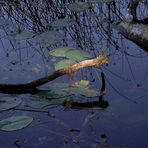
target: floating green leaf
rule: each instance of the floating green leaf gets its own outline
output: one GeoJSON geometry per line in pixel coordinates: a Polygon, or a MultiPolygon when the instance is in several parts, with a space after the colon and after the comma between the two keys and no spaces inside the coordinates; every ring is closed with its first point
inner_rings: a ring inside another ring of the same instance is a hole
{"type": "Polygon", "coordinates": [[[89,87],[89,81],[83,80],[80,81],[75,83],[70,89],[70,93],[76,95],[82,95],[88,97],[95,97],[99,95],[100,94],[96,91],[90,88],[89,87]]]}
{"type": "Polygon", "coordinates": [[[70,65],[83,60],[88,59],[94,57],[91,54],[85,51],[79,50],[77,50],[71,47],[60,47],[62,48],[57,48],[50,51],[49,54],[56,57],[63,57],[67,58],[66,60],[62,60],[61,62],[55,64],[57,70],[58,69],[59,69],[70,66],[70,65]]]}
{"type": "Polygon", "coordinates": [[[72,60],[67,59],[63,59],[65,60],[62,60],[54,64],[55,68],[55,70],[57,70],[69,67],[70,66],[73,64],[77,63],[76,62],[72,60]]]}
{"type": "Polygon", "coordinates": [[[47,99],[41,98],[36,98],[34,99],[30,99],[27,103],[28,106],[34,108],[40,108],[41,109],[49,105],[49,101],[47,99]]]}
{"type": "Polygon", "coordinates": [[[59,41],[63,38],[61,34],[59,32],[55,31],[46,31],[48,32],[44,32],[42,33],[37,36],[36,37],[37,42],[39,42],[40,43],[42,47],[48,47],[50,45],[55,43],[59,41]]]}
{"type": "Polygon", "coordinates": [[[5,39],[12,40],[25,40],[33,38],[34,35],[36,35],[32,32],[28,31],[19,31],[15,32],[11,34],[4,36],[5,39]]]}
{"type": "Polygon", "coordinates": [[[28,116],[14,116],[10,117],[6,119],[0,121],[0,129],[6,131],[13,131],[25,128],[26,127],[33,121],[33,118],[28,116]]]}
{"type": "Polygon", "coordinates": [[[4,26],[9,25],[9,20],[1,19],[0,20],[0,27],[4,26]]]}
{"type": "Polygon", "coordinates": [[[68,93],[67,92],[68,89],[69,91],[70,87],[68,83],[53,83],[52,85],[48,85],[50,86],[48,87],[50,91],[50,93],[56,94],[61,97],[63,98],[64,97],[70,94],[68,93]]]}
{"type": "Polygon", "coordinates": [[[51,106],[52,105],[59,105],[63,104],[63,103],[65,99],[66,98],[57,97],[59,98],[53,98],[48,94],[50,93],[45,93],[47,92],[41,94],[37,94],[39,97],[40,95],[40,97],[32,99],[27,102],[28,106],[34,108],[38,108],[42,109],[43,108],[47,108],[51,106]]]}
{"type": "Polygon", "coordinates": [[[59,19],[55,21],[50,24],[52,27],[62,28],[65,27],[69,27],[75,24],[75,21],[72,19],[66,18],[62,18],[64,19],[59,19]]]}
{"type": "Polygon", "coordinates": [[[62,47],[56,48],[50,51],[49,53],[51,56],[60,57],[67,57],[67,52],[71,51],[72,50],[76,50],[72,47],[64,46],[66,47],[62,47]]]}
{"type": "MultiPolygon", "coordinates": [[[[58,89],[58,92],[64,92],[65,96],[66,94],[69,95],[73,95],[78,96],[82,95],[86,97],[95,97],[99,95],[100,94],[96,91],[90,88],[89,87],[89,81],[83,80],[76,82],[71,86],[68,86],[68,84],[66,85],[62,83],[56,83],[54,87],[54,82],[53,84],[49,86],[49,89],[53,92],[57,92],[58,89]]],[[[60,93],[59,94],[60,96],[60,93]]]]}
{"type": "Polygon", "coordinates": [[[72,3],[68,5],[68,9],[69,9],[74,12],[79,12],[84,11],[89,9],[89,7],[90,7],[88,3],[84,2],[74,2],[76,3],[72,3]]]}
{"type": "Polygon", "coordinates": [[[0,1],[0,7],[2,7],[5,3],[7,1],[1,0],[0,1]]]}
{"type": "Polygon", "coordinates": [[[50,51],[49,53],[51,56],[60,57],[64,57],[68,59],[64,59],[54,64],[56,70],[68,67],[71,65],[86,59],[88,59],[94,57],[89,53],[85,51],[79,50],[77,50],[71,47],[66,46],[64,47],[56,48],[50,51]]]}
{"type": "Polygon", "coordinates": [[[22,101],[20,98],[16,97],[4,97],[0,98],[0,111],[2,111],[14,108],[15,107],[21,103],[22,101]]]}
{"type": "Polygon", "coordinates": [[[111,2],[114,0],[89,0],[90,3],[97,3],[101,4],[111,2]]]}
{"type": "Polygon", "coordinates": [[[83,60],[89,59],[93,57],[92,54],[89,53],[85,51],[81,50],[72,50],[66,53],[66,57],[70,59],[71,60],[75,60],[73,61],[79,62],[83,60]]]}
{"type": "Polygon", "coordinates": [[[63,103],[67,100],[69,100],[69,97],[76,96],[80,96],[82,95],[86,97],[95,97],[99,95],[100,94],[96,91],[90,88],[89,87],[89,81],[83,80],[76,82],[71,86],[69,84],[65,83],[54,83],[49,85],[49,91],[39,92],[41,93],[37,94],[38,98],[36,98],[29,100],[28,105],[29,106],[35,108],[47,108],[51,106],[52,105],[63,105],[63,103]]]}

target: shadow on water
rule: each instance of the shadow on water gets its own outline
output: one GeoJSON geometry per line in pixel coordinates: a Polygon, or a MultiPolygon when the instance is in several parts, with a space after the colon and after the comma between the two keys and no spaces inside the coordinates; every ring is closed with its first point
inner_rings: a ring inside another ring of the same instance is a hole
{"type": "MultiPolygon", "coordinates": [[[[113,28],[114,22],[124,19],[127,9],[128,2],[119,0],[115,1],[106,0],[89,2],[75,3],[75,0],[70,0],[64,1],[60,0],[40,1],[42,0],[32,1],[23,1],[13,0],[11,1],[4,1],[0,2],[0,31],[1,35],[0,46],[0,59],[1,63],[0,68],[0,83],[25,83],[39,78],[55,71],[54,69],[56,58],[49,55],[49,51],[56,48],[67,46],[75,48],[81,51],[86,51],[96,57],[101,49],[106,52],[109,58],[109,64],[101,67],[87,68],[73,74],[73,79],[74,87],[69,87],[71,80],[65,75],[50,83],[38,88],[37,92],[15,94],[11,89],[1,93],[1,103],[8,102],[3,98],[8,97],[12,98],[15,96],[22,99],[22,103],[5,111],[0,111],[0,120],[15,115],[25,115],[33,117],[33,122],[26,128],[12,132],[0,131],[0,147],[4,148],[27,147],[48,148],[75,147],[96,148],[100,147],[104,148],[131,147],[148,147],[147,136],[148,124],[147,107],[148,73],[147,52],[141,49],[132,42],[126,39],[113,28]]],[[[143,3],[138,10],[138,14],[145,17],[147,10],[143,3]]],[[[3,125],[0,124],[0,130],[3,125]]]]}

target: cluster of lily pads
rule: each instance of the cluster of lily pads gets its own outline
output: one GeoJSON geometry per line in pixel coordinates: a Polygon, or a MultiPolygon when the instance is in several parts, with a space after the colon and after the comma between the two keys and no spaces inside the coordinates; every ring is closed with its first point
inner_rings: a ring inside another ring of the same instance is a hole
{"type": "MultiPolygon", "coordinates": [[[[99,93],[93,89],[92,90],[89,86],[89,82],[84,80],[80,80],[82,81],[75,82],[71,87],[66,83],[55,83],[49,86],[49,91],[45,93],[41,93],[37,95],[40,97],[36,97],[27,102],[28,106],[35,108],[44,108],[53,105],[61,105],[66,100],[68,96],[76,96],[95,97],[99,95],[99,93]],[[58,88],[58,92],[56,91],[58,88]]],[[[9,34],[2,37],[9,40],[19,40],[17,41],[32,39],[34,38],[43,48],[48,47],[49,45],[61,40],[64,37],[57,31],[48,31],[37,34],[31,31],[16,29],[15,29],[9,34]]],[[[56,62],[54,66],[56,70],[67,67],[68,66],[86,59],[92,58],[93,56],[89,53],[83,51],[79,51],[71,47],[61,47],[51,50],[49,53],[50,55],[58,58],[62,58],[63,59],[58,62],[56,62]]],[[[20,115],[18,116],[12,116],[7,118],[0,121],[0,129],[6,131],[12,131],[21,129],[27,127],[33,120],[33,118],[29,116],[20,115]]],[[[78,13],[82,11],[85,11],[90,9],[90,4],[98,3],[100,4],[102,3],[112,1],[110,0],[89,0],[89,2],[78,2],[72,3],[67,6],[70,11],[78,13]]],[[[22,99],[18,97],[2,97],[0,100],[0,111],[2,111],[9,110],[14,108],[22,103],[22,99]]],[[[75,20],[68,18],[63,18],[54,21],[49,24],[50,26],[54,28],[58,28],[69,27],[75,24],[75,20]]],[[[0,19],[0,29],[9,28],[11,28],[12,23],[7,20],[3,19],[0,19]]]]}
{"type": "MultiPolygon", "coordinates": [[[[22,116],[12,116],[7,118],[0,121],[0,129],[6,131],[12,131],[21,129],[29,125],[33,120],[33,118],[28,116],[20,115],[22,116]]],[[[9,110],[21,104],[22,102],[22,100],[18,97],[2,97],[0,100],[0,112],[2,111],[9,110]]]]}
{"type": "MultiPolygon", "coordinates": [[[[57,31],[52,30],[43,32],[37,34],[31,31],[18,29],[12,29],[14,30],[9,32],[11,32],[4,36],[5,39],[12,40],[17,40],[21,41],[22,40],[26,40],[34,38],[36,42],[40,44],[41,46],[41,47],[45,48],[54,43],[60,41],[63,37],[63,35],[57,31]]],[[[87,2],[76,2],[68,4],[67,7],[71,12],[75,12],[77,13],[88,10],[90,9],[90,5],[93,4],[102,4],[104,3],[114,1],[112,0],[90,0],[87,2]]],[[[66,18],[61,18],[54,21],[49,24],[49,26],[60,29],[66,27],[70,27],[74,25],[76,23],[74,19],[68,18],[64,17],[66,18]]],[[[12,22],[8,22],[10,21],[4,19],[0,19],[0,27],[1,29],[5,27],[6,28],[12,28],[9,26],[12,26],[12,22]]]]}
{"type": "Polygon", "coordinates": [[[53,49],[49,52],[49,55],[53,57],[57,58],[58,62],[57,62],[55,58],[54,62],[54,66],[56,70],[63,69],[61,68],[66,68],[72,65],[73,64],[77,63],[84,60],[93,58],[93,55],[90,55],[92,54],[82,50],[76,50],[75,48],[66,46],[65,47],[61,47],[53,49]]]}
{"type": "MultiPolygon", "coordinates": [[[[81,81],[76,82],[71,86],[70,86],[66,83],[54,83],[48,86],[49,90],[50,91],[44,92],[42,92],[33,97],[28,101],[26,102],[29,107],[39,109],[47,109],[51,107],[51,105],[62,105],[62,104],[73,96],[77,97],[77,96],[94,97],[98,96],[99,94],[98,92],[93,89],[89,87],[89,82],[85,80],[81,80],[81,81]],[[58,88],[58,93],[57,91],[58,88]]],[[[147,125],[148,121],[148,115],[146,114],[137,114],[134,116],[130,116],[131,109],[133,104],[128,103],[130,102],[125,102],[125,100],[117,99],[113,99],[111,102],[112,107],[110,107],[104,112],[103,116],[100,120],[99,122],[107,131],[111,131],[121,126],[116,123],[117,120],[123,122],[127,125],[134,125],[136,122],[140,125],[147,125]],[[129,114],[129,117],[126,117],[126,120],[121,119],[120,116],[123,114],[129,114]]],[[[32,123],[33,119],[32,117],[24,115],[19,115],[15,116],[11,116],[5,119],[1,120],[0,121],[0,129],[4,131],[13,131],[22,129],[26,127],[32,123]]],[[[3,111],[12,109],[18,106],[22,103],[22,99],[18,97],[1,97],[0,100],[0,111],[3,111]]]]}
{"type": "MultiPolygon", "coordinates": [[[[80,80],[82,81],[75,82],[72,86],[68,86],[70,85],[66,83],[54,83],[48,86],[49,91],[42,92],[31,98],[26,102],[27,106],[32,107],[30,108],[44,109],[46,108],[47,109],[53,105],[63,105],[65,100],[67,100],[71,98],[73,96],[80,96],[91,97],[95,97],[99,95],[99,93],[93,89],[92,90],[89,86],[89,82],[85,80],[80,80]],[[58,88],[58,92],[57,90],[58,88]]],[[[33,118],[29,116],[19,115],[21,116],[12,116],[8,118],[4,119],[0,121],[0,129],[6,131],[11,131],[18,130],[24,128],[30,124],[33,120],[33,118]]],[[[18,97],[2,97],[0,100],[0,112],[3,111],[12,109],[18,106],[22,103],[22,99],[18,97]]]]}

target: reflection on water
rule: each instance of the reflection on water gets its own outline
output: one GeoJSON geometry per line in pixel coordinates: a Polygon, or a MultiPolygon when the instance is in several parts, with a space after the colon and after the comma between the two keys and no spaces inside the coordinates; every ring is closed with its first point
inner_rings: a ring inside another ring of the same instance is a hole
{"type": "MultiPolygon", "coordinates": [[[[54,71],[53,64],[54,59],[49,56],[48,51],[54,48],[64,46],[71,46],[81,50],[85,50],[97,57],[99,49],[103,49],[109,56],[109,65],[99,68],[85,69],[75,74],[73,79],[78,80],[85,79],[89,80],[96,90],[101,90],[101,78],[100,74],[102,70],[105,74],[106,86],[106,93],[103,99],[109,102],[109,107],[103,110],[90,108],[87,103],[90,103],[92,98],[88,98],[83,104],[84,97],[80,98],[77,104],[79,108],[56,106],[52,106],[47,110],[27,108],[27,102],[32,96],[31,94],[19,95],[23,100],[23,103],[16,109],[0,113],[2,119],[12,115],[29,115],[35,118],[33,123],[25,129],[13,132],[8,132],[0,131],[0,144],[2,148],[25,147],[83,147],[87,148],[94,147],[132,147],[136,148],[148,146],[147,137],[148,124],[147,107],[147,96],[148,84],[147,80],[148,74],[147,53],[141,49],[135,44],[127,40],[116,31],[113,27],[114,22],[124,19],[124,14],[126,14],[127,2],[118,0],[115,2],[110,1],[105,3],[101,2],[95,3],[87,3],[88,7],[86,5],[82,12],[81,7],[75,11],[70,11],[69,4],[76,2],[72,0],[63,1],[61,0],[40,1],[42,0],[28,1],[24,0],[22,1],[15,0],[1,2],[0,21],[1,34],[0,47],[0,59],[1,63],[0,68],[0,79],[1,83],[23,83],[40,77],[54,71]],[[61,19],[58,23],[53,22],[61,19]],[[82,109],[83,105],[87,107],[82,109]],[[25,32],[27,30],[29,34],[25,32]],[[45,33],[43,37],[43,32],[45,33]]],[[[148,12],[143,3],[138,10],[139,17],[144,18],[148,12]]],[[[67,82],[67,77],[65,76],[58,79],[59,82],[67,82]]],[[[1,94],[1,96],[9,96],[6,94],[1,94]]]]}

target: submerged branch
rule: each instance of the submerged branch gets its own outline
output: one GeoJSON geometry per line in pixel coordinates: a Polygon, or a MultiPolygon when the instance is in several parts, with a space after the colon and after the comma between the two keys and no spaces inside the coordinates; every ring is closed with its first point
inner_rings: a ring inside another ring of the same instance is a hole
{"type": "Polygon", "coordinates": [[[61,69],[56,71],[51,74],[36,80],[34,80],[28,83],[20,84],[0,84],[0,92],[7,93],[24,93],[29,92],[38,91],[37,87],[38,87],[57,78],[66,74],[74,73],[75,72],[81,69],[88,67],[92,67],[101,66],[105,64],[108,64],[108,58],[107,56],[103,51],[99,56],[93,59],[85,60],[78,63],[74,64],[69,67],[61,69]]]}

